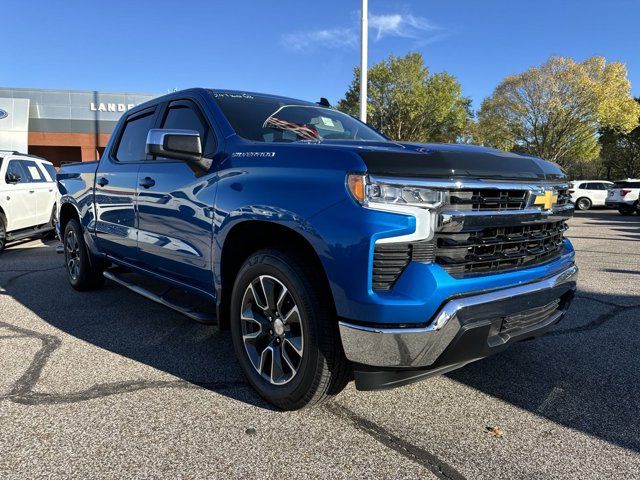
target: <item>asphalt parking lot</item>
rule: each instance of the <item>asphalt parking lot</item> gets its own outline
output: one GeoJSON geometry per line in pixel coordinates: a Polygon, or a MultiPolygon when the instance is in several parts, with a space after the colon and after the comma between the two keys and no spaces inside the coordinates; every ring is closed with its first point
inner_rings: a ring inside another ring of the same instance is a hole
{"type": "Polygon", "coordinates": [[[541,340],[519,343],[507,351],[449,374],[395,390],[383,392],[357,392],[351,384],[333,403],[308,411],[285,413],[270,409],[243,380],[232,352],[229,333],[200,325],[109,282],[101,291],[79,294],[68,287],[54,242],[31,241],[10,247],[0,258],[0,478],[70,477],[261,478],[530,478],[640,478],[640,217],[622,217],[616,212],[598,210],[575,215],[568,234],[573,239],[581,272],[578,296],[566,318],[541,340]]]}

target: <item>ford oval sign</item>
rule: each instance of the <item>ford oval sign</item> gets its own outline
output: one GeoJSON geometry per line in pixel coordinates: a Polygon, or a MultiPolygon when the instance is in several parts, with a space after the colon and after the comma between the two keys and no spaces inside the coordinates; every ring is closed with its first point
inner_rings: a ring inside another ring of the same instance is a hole
{"type": "Polygon", "coordinates": [[[8,112],[2,109],[0,109],[0,119],[3,119],[7,117],[8,116],[8,112]]]}

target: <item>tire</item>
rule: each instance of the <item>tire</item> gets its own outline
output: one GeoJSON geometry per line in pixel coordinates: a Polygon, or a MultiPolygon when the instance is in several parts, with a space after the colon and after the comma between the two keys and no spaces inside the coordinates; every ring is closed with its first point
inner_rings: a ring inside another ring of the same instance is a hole
{"type": "Polygon", "coordinates": [[[315,405],[339,393],[350,379],[351,369],[342,349],[338,329],[338,322],[325,296],[329,294],[315,272],[305,266],[305,262],[296,256],[277,250],[261,250],[251,255],[240,268],[233,289],[231,303],[231,334],[235,352],[245,376],[259,395],[272,404],[284,410],[295,410],[315,405]],[[266,300],[269,291],[271,301],[266,300]]]}
{"type": "Polygon", "coordinates": [[[576,206],[578,210],[585,211],[590,209],[592,205],[592,203],[590,199],[586,197],[580,197],[576,202],[576,206]]]}
{"type": "Polygon", "coordinates": [[[98,262],[90,258],[89,251],[83,237],[82,230],[77,219],[72,219],[66,224],[63,241],[65,261],[65,269],[68,280],[72,287],[79,291],[86,291],[101,287],[104,283],[105,279],[102,274],[103,269],[99,267],[98,262]]]}
{"type": "Polygon", "coordinates": [[[632,207],[620,207],[618,210],[620,214],[625,216],[629,216],[633,215],[634,211],[634,208],[632,207]]]}
{"type": "Polygon", "coordinates": [[[57,210],[56,205],[54,205],[52,211],[50,219],[49,224],[52,228],[52,230],[48,232],[46,232],[43,236],[44,239],[48,240],[56,238],[57,234],[56,230],[57,224],[57,210]]]}
{"type": "Polygon", "coordinates": [[[7,223],[6,222],[6,218],[3,213],[0,213],[0,255],[4,249],[6,245],[6,237],[7,233],[6,228],[7,223]]]}

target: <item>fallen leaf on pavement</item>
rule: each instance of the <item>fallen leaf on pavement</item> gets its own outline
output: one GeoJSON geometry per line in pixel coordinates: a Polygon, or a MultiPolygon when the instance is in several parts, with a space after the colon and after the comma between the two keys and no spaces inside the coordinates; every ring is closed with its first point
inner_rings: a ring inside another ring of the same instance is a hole
{"type": "Polygon", "coordinates": [[[491,427],[487,426],[486,429],[487,433],[491,435],[496,438],[502,438],[503,434],[503,431],[498,427],[491,427]]]}

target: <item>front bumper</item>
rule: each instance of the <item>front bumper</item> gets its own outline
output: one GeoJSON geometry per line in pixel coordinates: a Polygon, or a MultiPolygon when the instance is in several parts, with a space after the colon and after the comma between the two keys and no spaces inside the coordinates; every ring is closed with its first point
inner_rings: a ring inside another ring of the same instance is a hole
{"type": "Polygon", "coordinates": [[[445,302],[424,328],[388,328],[341,321],[339,325],[342,342],[347,358],[356,364],[356,385],[362,389],[388,388],[410,382],[412,377],[421,378],[429,374],[447,371],[499,351],[515,341],[536,336],[545,332],[564,315],[573,297],[576,287],[577,268],[572,262],[568,268],[547,278],[517,286],[451,298],[445,302]],[[374,369],[415,370],[415,375],[405,373],[384,375],[380,378],[380,372],[374,369]]]}

